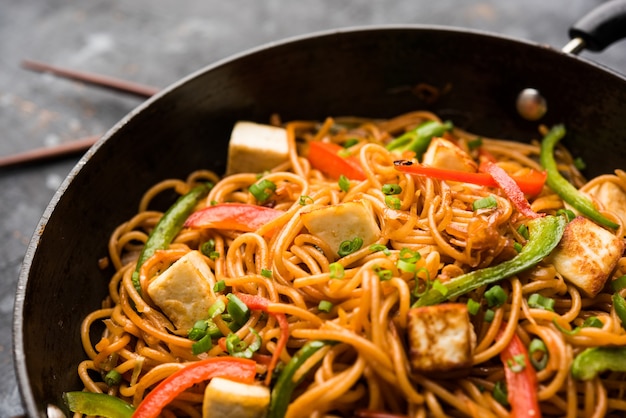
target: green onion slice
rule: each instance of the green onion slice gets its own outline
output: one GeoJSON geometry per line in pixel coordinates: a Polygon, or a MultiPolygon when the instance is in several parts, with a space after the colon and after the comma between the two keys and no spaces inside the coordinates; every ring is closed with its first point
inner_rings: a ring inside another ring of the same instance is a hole
{"type": "Polygon", "coordinates": [[[497,199],[492,195],[485,197],[477,200],[473,202],[472,207],[474,211],[476,211],[480,209],[486,209],[493,208],[497,207],[497,199]]]}
{"type": "Polygon", "coordinates": [[[258,202],[264,202],[270,198],[275,191],[277,186],[271,180],[263,179],[258,182],[250,186],[249,189],[250,193],[253,195],[258,202]]]}

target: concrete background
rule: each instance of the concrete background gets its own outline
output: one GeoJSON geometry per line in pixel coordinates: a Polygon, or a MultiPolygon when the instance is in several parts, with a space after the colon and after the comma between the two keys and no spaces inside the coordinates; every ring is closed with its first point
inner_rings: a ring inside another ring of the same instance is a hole
{"type": "MultiPolygon", "coordinates": [[[[443,0],[372,1],[346,0],[281,1],[277,0],[185,0],[100,0],[82,1],[60,0],[3,0],[0,4],[0,156],[70,141],[86,136],[102,134],[142,101],[138,98],[23,69],[19,63],[24,59],[33,59],[56,65],[113,76],[159,87],[163,87],[186,75],[222,58],[276,40],[326,29],[360,25],[399,23],[435,24],[479,29],[560,47],[568,41],[567,28],[586,12],[603,1],[597,0],[497,0],[481,1],[443,0]]],[[[80,157],[74,156],[18,168],[0,169],[0,377],[0,417],[18,416],[23,414],[12,361],[11,332],[14,294],[21,263],[29,241],[41,215],[56,189],[80,157]]],[[[620,42],[600,54],[582,53],[586,57],[626,74],[626,42],[620,42]]]]}

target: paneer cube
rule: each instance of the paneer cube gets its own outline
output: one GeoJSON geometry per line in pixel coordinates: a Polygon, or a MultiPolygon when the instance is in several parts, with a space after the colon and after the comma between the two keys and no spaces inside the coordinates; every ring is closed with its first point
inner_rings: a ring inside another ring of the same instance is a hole
{"type": "Polygon", "coordinates": [[[245,121],[239,121],[234,127],[230,139],[226,174],[247,173],[260,173],[271,169],[282,163],[287,161],[289,157],[287,134],[285,129],[269,125],[261,124],[245,121]]]}
{"type": "Polygon", "coordinates": [[[301,213],[301,220],[309,232],[323,241],[334,251],[336,256],[342,242],[347,241],[351,241],[357,237],[363,240],[362,248],[368,246],[380,238],[381,233],[372,209],[366,201],[354,201],[313,209],[308,212],[301,213]]]}
{"type": "Polygon", "coordinates": [[[248,384],[217,377],[210,381],[205,390],[203,406],[203,418],[228,418],[232,417],[243,418],[262,418],[266,417],[270,400],[270,390],[265,386],[248,384]]]}
{"type": "Polygon", "coordinates": [[[179,259],[150,283],[147,288],[148,294],[152,300],[172,322],[178,329],[187,330],[193,327],[195,322],[206,317],[209,308],[214,302],[211,292],[211,283],[215,281],[211,270],[204,260],[200,252],[192,251],[179,259]]]}
{"type": "Polygon", "coordinates": [[[551,255],[550,259],[556,269],[565,279],[579,288],[586,296],[593,297],[597,295],[604,286],[606,282],[621,256],[624,249],[624,244],[623,240],[585,217],[579,216],[568,223],[560,242],[551,255]]]}
{"type": "Polygon", "coordinates": [[[475,344],[475,335],[469,316],[466,303],[445,303],[439,305],[422,307],[411,309],[408,315],[408,334],[410,362],[412,370],[418,373],[440,371],[448,371],[470,366],[472,362],[472,358],[475,344]]]}
{"type": "Polygon", "coordinates": [[[476,172],[478,168],[477,164],[466,152],[450,141],[439,137],[434,137],[423,157],[422,164],[438,168],[467,172],[476,172]]]}
{"type": "Polygon", "coordinates": [[[626,191],[617,184],[613,182],[607,181],[598,184],[587,191],[587,194],[594,198],[602,205],[604,209],[617,215],[623,225],[626,224],[626,191]]]}

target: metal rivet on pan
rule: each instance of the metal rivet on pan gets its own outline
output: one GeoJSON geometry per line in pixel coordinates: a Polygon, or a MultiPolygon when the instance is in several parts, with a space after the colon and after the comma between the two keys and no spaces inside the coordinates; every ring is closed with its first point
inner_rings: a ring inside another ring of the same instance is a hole
{"type": "Polygon", "coordinates": [[[540,94],[538,90],[531,88],[526,88],[519,93],[516,103],[516,107],[518,112],[523,118],[531,121],[535,121],[541,119],[547,111],[547,104],[545,98],[540,94]]]}

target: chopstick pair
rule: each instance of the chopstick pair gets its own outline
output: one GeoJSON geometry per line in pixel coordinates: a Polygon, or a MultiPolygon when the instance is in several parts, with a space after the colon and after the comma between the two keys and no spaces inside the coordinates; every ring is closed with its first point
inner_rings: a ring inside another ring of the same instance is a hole
{"type": "MultiPolygon", "coordinates": [[[[57,76],[74,80],[120,92],[133,95],[145,99],[152,96],[158,92],[158,88],[129,81],[93,73],[78,71],[31,60],[24,60],[21,65],[26,69],[34,71],[50,73],[57,76]]],[[[86,151],[101,137],[97,135],[83,138],[49,147],[43,147],[7,156],[0,157],[0,168],[20,165],[66,156],[86,151]]]]}

